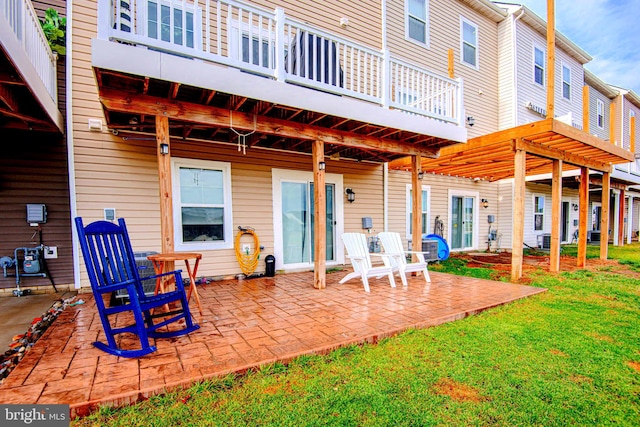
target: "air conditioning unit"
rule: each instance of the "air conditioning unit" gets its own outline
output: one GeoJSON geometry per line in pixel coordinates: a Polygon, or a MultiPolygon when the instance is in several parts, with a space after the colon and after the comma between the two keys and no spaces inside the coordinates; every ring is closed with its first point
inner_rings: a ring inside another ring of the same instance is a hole
{"type": "Polygon", "coordinates": [[[550,250],[551,242],[551,234],[545,233],[537,236],[538,240],[538,248],[548,250],[550,250]]]}

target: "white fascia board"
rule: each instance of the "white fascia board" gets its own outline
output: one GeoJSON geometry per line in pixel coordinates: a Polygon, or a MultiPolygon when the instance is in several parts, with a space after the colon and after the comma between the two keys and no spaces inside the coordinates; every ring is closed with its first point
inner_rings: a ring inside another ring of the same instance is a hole
{"type": "Polygon", "coordinates": [[[223,92],[330,115],[347,118],[386,127],[400,129],[459,142],[467,142],[467,129],[463,126],[458,126],[426,117],[413,115],[396,110],[390,110],[375,104],[347,97],[330,94],[258,76],[232,68],[202,61],[101,40],[92,39],[92,66],[102,68],[223,92]]]}
{"type": "Polygon", "coordinates": [[[4,16],[0,14],[0,47],[4,50],[32,93],[56,127],[62,132],[64,131],[64,119],[56,103],[49,93],[27,54],[11,29],[11,27],[4,16]]]}

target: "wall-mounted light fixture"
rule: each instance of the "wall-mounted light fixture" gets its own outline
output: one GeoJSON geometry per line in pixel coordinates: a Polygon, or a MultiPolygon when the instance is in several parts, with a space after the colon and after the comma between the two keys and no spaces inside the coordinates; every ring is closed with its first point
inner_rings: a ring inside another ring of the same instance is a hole
{"type": "Polygon", "coordinates": [[[418,173],[418,179],[421,180],[424,178],[424,173],[421,169],[418,173]]]}
{"type": "Polygon", "coordinates": [[[488,200],[486,199],[481,199],[481,204],[483,208],[488,208],[489,204],[488,200]]]}
{"type": "Polygon", "coordinates": [[[346,188],[345,191],[346,196],[347,194],[347,199],[349,203],[351,203],[355,201],[355,192],[351,189],[353,188],[346,188]]]}
{"type": "Polygon", "coordinates": [[[323,172],[326,168],[326,163],[324,161],[320,161],[318,164],[318,168],[319,170],[323,170],[323,172]]]}
{"type": "Polygon", "coordinates": [[[161,143],[160,146],[160,154],[165,155],[167,155],[169,152],[169,145],[165,143],[161,143]]]}
{"type": "Polygon", "coordinates": [[[574,211],[578,211],[579,207],[579,205],[574,203],[572,204],[572,208],[574,211]]]}
{"type": "Polygon", "coordinates": [[[475,118],[472,116],[467,116],[466,119],[467,124],[469,127],[473,127],[475,123],[475,118]]]}

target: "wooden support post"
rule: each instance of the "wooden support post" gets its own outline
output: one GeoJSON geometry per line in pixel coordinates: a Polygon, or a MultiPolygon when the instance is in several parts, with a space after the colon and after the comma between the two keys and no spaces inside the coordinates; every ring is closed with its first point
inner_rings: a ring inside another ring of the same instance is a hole
{"type": "Polygon", "coordinates": [[[315,255],[314,264],[314,287],[318,289],[324,289],[326,286],[326,198],[325,175],[325,170],[320,168],[321,161],[324,165],[324,142],[317,140],[313,142],[312,151],[313,172],[314,180],[314,213],[315,217],[314,230],[314,251],[315,255]]]}
{"type": "Polygon", "coordinates": [[[561,223],[562,191],[562,160],[553,160],[552,177],[552,210],[551,233],[550,258],[550,272],[556,272],[560,271],[560,241],[561,223]]]}
{"type": "Polygon", "coordinates": [[[630,151],[635,154],[636,144],[636,118],[637,117],[634,116],[630,117],[630,151]]]}
{"type": "Polygon", "coordinates": [[[600,228],[600,259],[605,261],[608,257],[609,222],[610,200],[610,172],[603,172],[602,177],[601,209],[600,228]]]}
{"type": "Polygon", "coordinates": [[[590,104],[589,93],[589,86],[584,84],[583,89],[583,131],[589,133],[590,133],[590,112],[589,108],[590,104]]]}
{"type": "Polygon", "coordinates": [[[514,189],[513,232],[512,239],[513,243],[512,254],[512,269],[511,278],[512,282],[518,282],[522,276],[524,233],[524,218],[525,196],[526,157],[526,151],[522,150],[516,150],[515,154],[514,189]]]}
{"type": "MultiPolygon", "coordinates": [[[[421,156],[415,154],[412,158],[412,251],[420,251],[422,246],[422,226],[421,222],[422,214],[422,182],[419,178],[419,173],[421,170],[421,156]]],[[[417,255],[413,254],[412,258],[414,262],[418,261],[417,255]]]]}
{"type": "MultiPolygon", "coordinates": [[[[164,253],[174,252],[174,237],[173,214],[172,186],[171,177],[171,162],[169,128],[169,121],[167,116],[156,116],[156,132],[157,152],[160,201],[160,211],[161,233],[162,238],[161,243],[161,251],[164,253]],[[165,143],[168,150],[168,154],[162,154],[161,150],[165,143]]],[[[169,271],[173,270],[174,266],[166,264],[165,271],[169,271]]]]}
{"type": "Polygon", "coordinates": [[[453,49],[449,49],[448,52],[448,75],[451,79],[455,78],[454,58],[454,54],[453,49]]]}
{"type": "Polygon", "coordinates": [[[624,223],[625,201],[625,190],[621,188],[619,196],[620,197],[618,215],[618,246],[624,246],[624,223]]]}
{"type": "Polygon", "coordinates": [[[578,242],[577,265],[579,267],[584,267],[586,264],[587,238],[588,219],[589,201],[589,169],[584,167],[581,168],[579,191],[579,233],[578,242]]]}
{"type": "Polygon", "coordinates": [[[615,137],[615,125],[616,119],[615,112],[616,110],[614,102],[610,103],[609,125],[609,141],[613,144],[617,143],[616,142],[615,137]]]}
{"type": "Polygon", "coordinates": [[[554,119],[555,115],[555,103],[554,99],[555,93],[555,24],[555,0],[547,0],[547,80],[547,101],[546,118],[554,119]]]}

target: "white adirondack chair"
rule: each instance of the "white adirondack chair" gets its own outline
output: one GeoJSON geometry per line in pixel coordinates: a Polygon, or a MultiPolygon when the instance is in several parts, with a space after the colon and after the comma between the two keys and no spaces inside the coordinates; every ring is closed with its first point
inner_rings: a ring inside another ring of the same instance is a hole
{"type": "Polygon", "coordinates": [[[392,289],[396,287],[392,268],[390,262],[389,257],[383,254],[369,254],[366,236],[360,233],[343,233],[342,239],[348,254],[348,256],[351,260],[354,271],[346,275],[339,283],[341,284],[353,278],[361,278],[366,292],[370,292],[368,278],[373,277],[379,278],[386,275],[389,279],[392,289]],[[370,255],[376,255],[381,256],[384,266],[372,266],[370,255]]]}
{"type": "Polygon", "coordinates": [[[408,286],[406,275],[407,273],[418,272],[422,273],[427,284],[431,282],[427,267],[427,263],[422,252],[412,251],[404,251],[401,238],[400,233],[388,232],[381,232],[378,235],[384,251],[390,258],[391,265],[394,271],[399,273],[404,287],[408,286]],[[416,254],[419,262],[407,262],[407,254],[416,254]]]}

